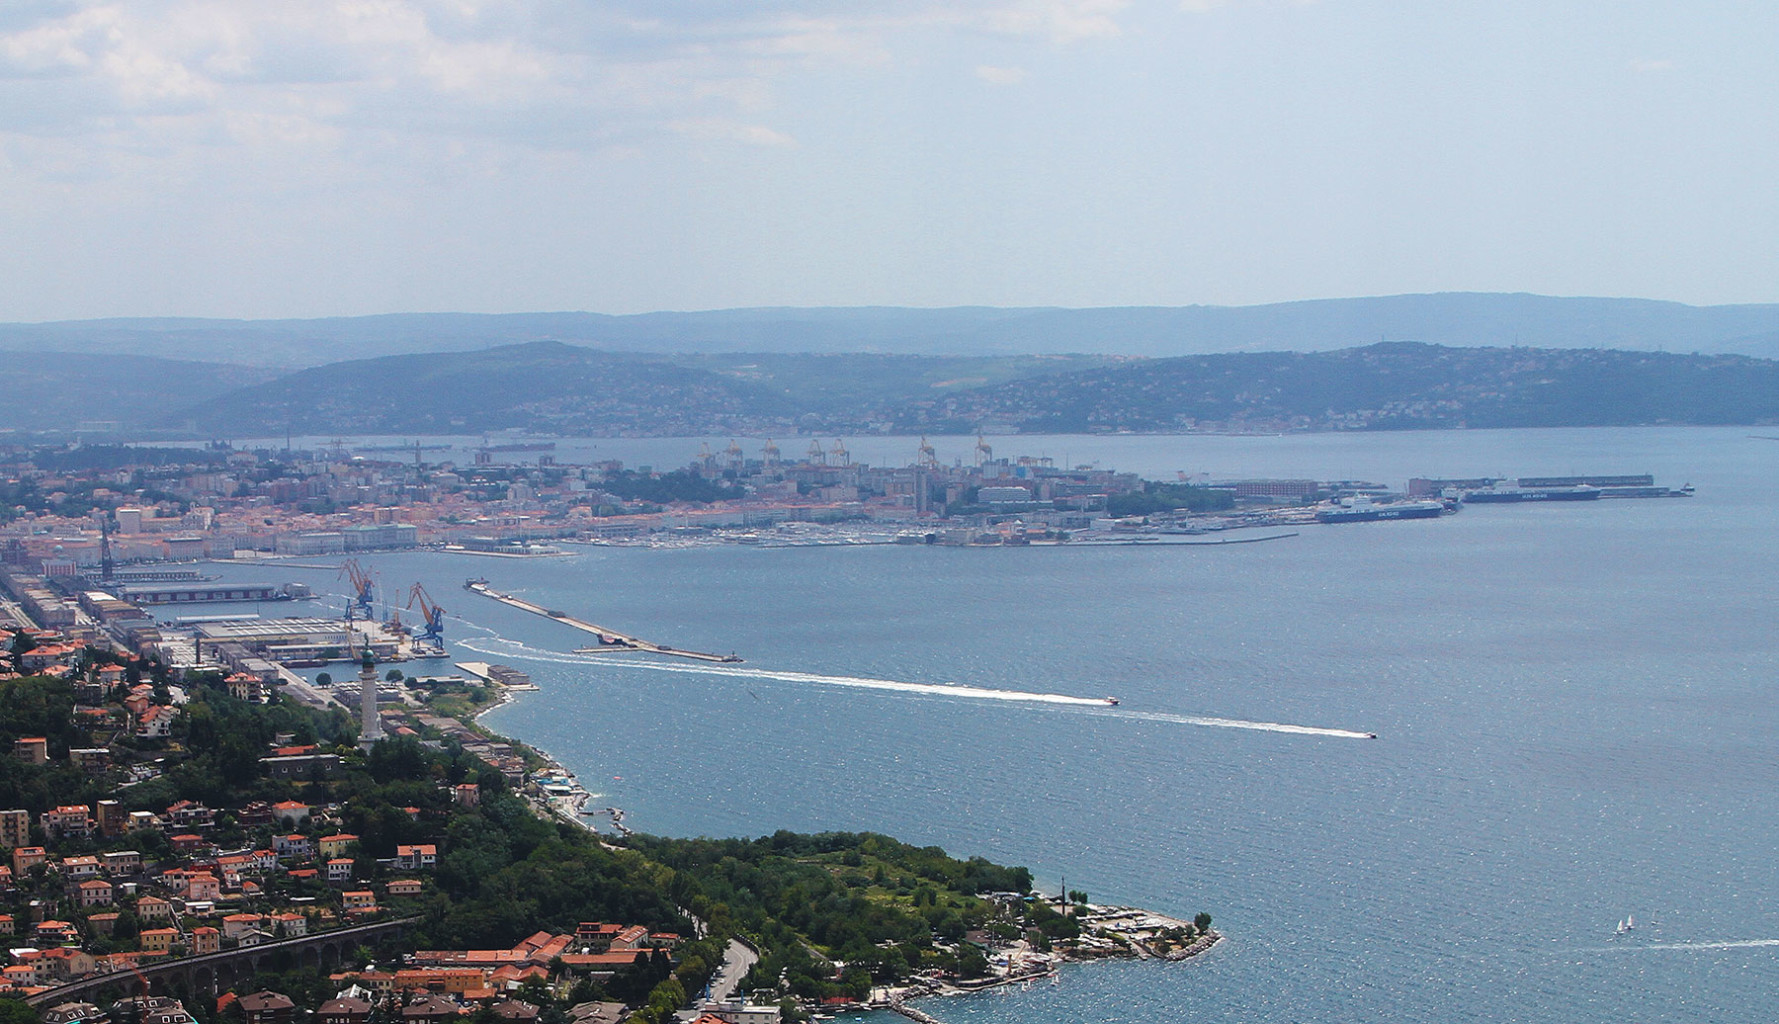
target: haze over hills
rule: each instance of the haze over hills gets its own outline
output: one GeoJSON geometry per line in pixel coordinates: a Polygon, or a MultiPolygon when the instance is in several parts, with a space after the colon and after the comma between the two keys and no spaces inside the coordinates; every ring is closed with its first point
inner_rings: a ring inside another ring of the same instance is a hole
{"type": "Polygon", "coordinates": [[[232,391],[272,379],[277,373],[267,368],[128,355],[103,355],[61,352],[16,351],[0,353],[0,368],[4,369],[4,399],[0,401],[0,429],[27,431],[73,428],[82,421],[109,421],[133,429],[167,422],[168,411],[187,408],[232,391]]]}
{"type": "Polygon", "coordinates": [[[404,314],[300,320],[124,319],[0,325],[0,350],[119,353],[293,368],[388,355],[472,350],[530,341],[556,340],[608,350],[656,353],[872,353],[974,355],[1078,353],[1159,357],[1245,351],[1328,351],[1384,341],[1419,341],[1444,345],[1657,350],[1779,357],[1779,303],[1701,307],[1644,299],[1564,298],[1523,294],[1443,293],[1305,301],[1244,307],[1006,308],[761,308],[616,316],[594,313],[404,314]]]}
{"type": "Polygon", "coordinates": [[[1779,422],[1779,362],[1734,355],[1713,356],[1586,349],[1463,348],[1399,342],[1321,353],[1239,353],[1142,361],[972,389],[896,413],[893,429],[902,432],[971,430],[987,422],[1020,432],[1067,433],[1118,430],[1164,432],[1203,429],[1323,430],[1749,424],[1779,422]]]}
{"type": "Polygon", "coordinates": [[[829,433],[1297,430],[1757,423],[1779,422],[1779,362],[1745,357],[1595,350],[1463,348],[1392,342],[1326,353],[1246,353],[1109,361],[862,356],[659,357],[539,342],[482,351],[385,357],[310,369],[229,393],[169,414],[167,426],[191,421],[213,437],[266,437],[283,433],[456,434],[515,428],[549,434],[598,436],[829,433]]]}

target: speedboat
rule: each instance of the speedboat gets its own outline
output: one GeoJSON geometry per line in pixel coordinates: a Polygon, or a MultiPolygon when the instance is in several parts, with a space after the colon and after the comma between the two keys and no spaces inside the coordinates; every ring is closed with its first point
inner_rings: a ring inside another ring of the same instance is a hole
{"type": "Polygon", "coordinates": [[[1106,697],[1104,699],[1106,704],[1113,706],[1118,706],[1121,702],[1119,698],[1115,697],[1106,697]]]}

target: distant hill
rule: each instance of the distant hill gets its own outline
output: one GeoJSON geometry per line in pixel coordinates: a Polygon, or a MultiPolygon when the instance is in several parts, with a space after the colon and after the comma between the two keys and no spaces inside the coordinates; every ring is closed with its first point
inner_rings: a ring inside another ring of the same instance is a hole
{"type": "Polygon", "coordinates": [[[1236,353],[1156,359],[822,355],[648,356],[537,342],[480,351],[383,357],[305,370],[168,412],[166,425],[192,421],[213,437],[274,436],[283,432],[413,434],[470,433],[513,428],[556,434],[593,436],[1016,431],[1182,431],[1198,429],[1334,429],[1760,423],[1779,421],[1779,362],[1732,355],[1702,356],[1603,350],[1457,348],[1413,343],[1387,343],[1325,353],[1236,353]]]}
{"type": "Polygon", "coordinates": [[[201,430],[216,436],[269,435],[285,432],[446,434],[517,428],[568,434],[592,432],[611,435],[704,433],[710,430],[749,432],[757,423],[778,422],[792,415],[792,408],[772,389],[709,371],[624,353],[607,353],[550,342],[534,342],[482,351],[381,357],[303,370],[169,415],[168,424],[194,419],[201,430]]]}
{"type": "Polygon", "coordinates": [[[193,406],[228,392],[277,376],[267,368],[144,357],[25,351],[0,353],[0,429],[31,431],[72,430],[83,422],[109,421],[131,430],[167,421],[168,410],[193,406]]]}
{"type": "Polygon", "coordinates": [[[923,406],[905,408],[894,421],[900,431],[970,430],[987,421],[1025,432],[1152,431],[1259,428],[1304,430],[1590,426],[1666,424],[1743,424],[1779,422],[1779,362],[1732,355],[1704,356],[1601,350],[1443,347],[1418,343],[1385,343],[1326,353],[1240,353],[1151,360],[969,390],[923,406]]]}
{"type": "Polygon", "coordinates": [[[1643,299],[1565,298],[1521,294],[1445,293],[1307,301],[1241,307],[1013,308],[766,308],[612,316],[593,313],[405,314],[302,320],[123,319],[0,325],[0,350],[126,353],[291,368],[399,354],[474,350],[551,339],[605,350],[656,353],[872,353],[928,355],[1089,354],[1161,357],[1238,351],[1328,351],[1384,341],[1410,340],[1449,345],[1656,350],[1779,357],[1779,304],[1700,307],[1643,299]]]}
{"type": "Polygon", "coordinates": [[[656,356],[596,350],[547,341],[465,352],[394,356],[344,362],[297,372],[166,414],[166,426],[192,421],[212,436],[270,436],[285,432],[356,433],[462,433],[517,428],[560,434],[643,435],[794,432],[799,425],[826,430],[838,425],[856,433],[872,430],[871,419],[904,404],[1001,382],[1112,364],[1101,356],[935,357],[858,354],[813,355],[761,354],[656,356]]]}

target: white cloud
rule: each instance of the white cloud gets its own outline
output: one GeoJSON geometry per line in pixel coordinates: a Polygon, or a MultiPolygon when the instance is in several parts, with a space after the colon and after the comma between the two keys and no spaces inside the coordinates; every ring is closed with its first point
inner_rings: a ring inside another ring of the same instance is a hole
{"type": "Polygon", "coordinates": [[[794,137],[762,125],[745,123],[716,118],[677,120],[669,126],[681,134],[694,137],[738,142],[761,146],[782,146],[795,145],[794,137]]]}
{"type": "Polygon", "coordinates": [[[1089,39],[1115,37],[1122,33],[1116,16],[1129,5],[1127,0],[1018,0],[985,12],[983,19],[988,28],[1008,34],[1049,36],[1054,42],[1065,44],[1089,39]]]}
{"type": "MultiPolygon", "coordinates": [[[[307,0],[301,3],[241,3],[233,0],[71,0],[0,16],[0,139],[87,138],[94,146],[163,151],[183,138],[252,147],[273,139],[325,148],[451,140],[456,146],[526,145],[549,150],[628,145],[659,132],[686,134],[686,126],[743,125],[694,135],[780,144],[789,137],[757,125],[775,104],[776,86],[788,76],[839,67],[850,73],[892,66],[934,34],[987,32],[1061,44],[1116,35],[1123,0],[917,0],[888,10],[864,11],[822,0],[767,0],[742,6],[714,0],[619,0],[601,5],[542,4],[526,0],[307,0]]],[[[1016,81],[1015,68],[979,71],[987,81],[1016,81]]]]}
{"type": "Polygon", "coordinates": [[[1283,3],[1290,6],[1308,6],[1318,2],[1318,0],[1179,0],[1179,9],[1190,14],[1207,14],[1219,9],[1235,5],[1251,6],[1257,3],[1283,3]]]}
{"type": "Polygon", "coordinates": [[[1015,85],[1024,82],[1027,77],[1027,73],[1023,68],[1015,67],[1001,67],[982,65],[974,69],[977,77],[989,83],[997,85],[1015,85]]]}

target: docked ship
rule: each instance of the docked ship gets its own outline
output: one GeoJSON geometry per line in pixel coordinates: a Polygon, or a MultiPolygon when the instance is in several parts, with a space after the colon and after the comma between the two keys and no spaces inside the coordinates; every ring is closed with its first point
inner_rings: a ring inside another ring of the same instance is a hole
{"type": "Polygon", "coordinates": [[[1579,501],[1599,499],[1603,493],[1602,488],[1590,485],[1529,487],[1521,486],[1505,487],[1501,486],[1465,491],[1462,500],[1466,503],[1510,503],[1544,501],[1579,501]]]}
{"type": "Polygon", "coordinates": [[[1375,503],[1361,495],[1347,503],[1319,508],[1315,513],[1318,523],[1341,523],[1436,518],[1446,513],[1445,503],[1434,500],[1427,500],[1386,503],[1375,503]]]}

